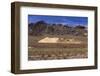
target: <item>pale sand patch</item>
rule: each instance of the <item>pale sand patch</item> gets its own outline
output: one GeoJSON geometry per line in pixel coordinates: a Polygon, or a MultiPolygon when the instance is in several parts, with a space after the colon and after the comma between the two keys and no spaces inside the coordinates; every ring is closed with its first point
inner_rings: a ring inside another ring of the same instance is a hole
{"type": "Polygon", "coordinates": [[[73,39],[67,39],[55,37],[49,38],[51,37],[45,37],[45,38],[38,41],[38,43],[63,43],[76,44],[80,44],[81,42],[82,41],[77,41],[73,39]]]}
{"type": "Polygon", "coordinates": [[[56,42],[60,39],[56,37],[51,38],[49,37],[45,37],[45,38],[40,40],[40,41],[37,42],[40,43],[58,43],[56,42]]]}

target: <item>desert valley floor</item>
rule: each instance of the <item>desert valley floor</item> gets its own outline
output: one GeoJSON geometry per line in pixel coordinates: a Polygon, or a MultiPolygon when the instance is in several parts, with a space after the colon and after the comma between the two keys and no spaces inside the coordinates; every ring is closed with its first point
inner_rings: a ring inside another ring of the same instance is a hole
{"type": "Polygon", "coordinates": [[[81,36],[75,36],[68,35],[64,36],[29,36],[28,39],[28,44],[29,42],[28,47],[28,60],[52,60],[56,59],[54,60],[59,59],[68,59],[87,58],[88,51],[87,48],[87,37],[81,36]]]}

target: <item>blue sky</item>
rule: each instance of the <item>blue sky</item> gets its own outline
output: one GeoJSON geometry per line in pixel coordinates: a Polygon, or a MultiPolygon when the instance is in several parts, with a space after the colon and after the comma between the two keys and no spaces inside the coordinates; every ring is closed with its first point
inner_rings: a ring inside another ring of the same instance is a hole
{"type": "Polygon", "coordinates": [[[75,25],[80,25],[87,26],[88,24],[88,17],[82,17],[68,16],[54,16],[40,15],[28,15],[28,23],[34,23],[42,20],[43,21],[47,22],[45,23],[55,24],[53,23],[58,24],[69,24],[74,26],[75,25]]]}

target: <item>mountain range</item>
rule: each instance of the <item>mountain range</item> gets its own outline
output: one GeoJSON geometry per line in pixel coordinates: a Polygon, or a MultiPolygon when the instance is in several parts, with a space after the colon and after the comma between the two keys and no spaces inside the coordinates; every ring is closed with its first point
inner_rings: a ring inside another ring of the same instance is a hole
{"type": "Polygon", "coordinates": [[[77,25],[75,26],[68,24],[63,25],[65,24],[51,24],[44,21],[39,21],[35,23],[29,23],[28,26],[28,34],[31,35],[36,36],[47,35],[45,34],[50,35],[71,35],[80,36],[78,35],[84,36],[84,33],[87,33],[87,27],[82,25],[77,25]]]}

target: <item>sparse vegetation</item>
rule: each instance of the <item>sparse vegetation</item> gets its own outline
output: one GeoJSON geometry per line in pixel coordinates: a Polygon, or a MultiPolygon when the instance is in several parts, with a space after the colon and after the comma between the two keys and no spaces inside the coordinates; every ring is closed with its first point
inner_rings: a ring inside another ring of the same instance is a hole
{"type": "Polygon", "coordinates": [[[29,57],[29,60],[46,60],[59,59],[68,59],[75,58],[73,59],[78,58],[87,58],[87,48],[58,48],[60,47],[56,48],[39,48],[31,47],[33,48],[29,48],[29,55],[28,53],[29,57]]]}

